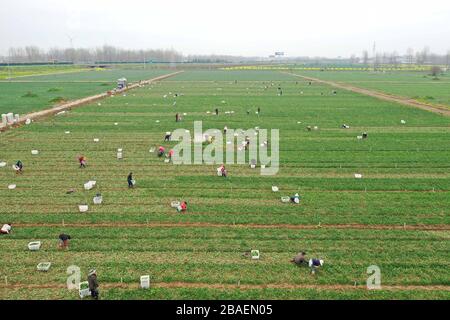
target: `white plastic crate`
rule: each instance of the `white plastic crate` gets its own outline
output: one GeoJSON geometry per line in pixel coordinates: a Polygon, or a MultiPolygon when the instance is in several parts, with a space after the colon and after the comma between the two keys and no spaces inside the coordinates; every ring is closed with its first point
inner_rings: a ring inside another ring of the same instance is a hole
{"type": "Polygon", "coordinates": [[[282,196],[284,197],[281,197],[281,201],[284,203],[288,203],[290,201],[290,197],[286,196],[282,196]]]}
{"type": "Polygon", "coordinates": [[[39,153],[39,151],[37,150],[32,150],[31,153],[33,155],[38,155],[39,153]]]}
{"type": "Polygon", "coordinates": [[[7,163],[5,162],[0,162],[0,167],[5,167],[7,163]]]}
{"type": "Polygon", "coordinates": [[[171,161],[169,160],[171,159],[168,158],[164,159],[165,164],[166,163],[169,163],[171,161]]]}
{"type": "Polygon", "coordinates": [[[260,254],[259,250],[251,250],[251,256],[252,260],[259,260],[260,256],[260,254]]]}
{"type": "Polygon", "coordinates": [[[39,250],[41,246],[41,242],[39,241],[36,241],[28,243],[28,249],[31,251],[37,251],[39,250]]]}
{"type": "Polygon", "coordinates": [[[79,283],[79,295],[81,299],[82,299],[86,297],[91,295],[89,288],[89,283],[86,281],[79,283]]]}
{"type": "Polygon", "coordinates": [[[52,262],[42,262],[37,265],[37,270],[40,271],[46,272],[50,269],[51,263],[52,262]]]}
{"type": "Polygon", "coordinates": [[[88,205],[79,205],[79,212],[87,212],[89,208],[88,205]]]}
{"type": "Polygon", "coordinates": [[[362,136],[357,136],[358,141],[359,140],[363,138],[362,136]]]}
{"type": "Polygon", "coordinates": [[[84,189],[86,190],[90,190],[96,185],[96,181],[88,181],[88,182],[84,184],[84,189]]]}
{"type": "Polygon", "coordinates": [[[121,152],[117,152],[117,159],[119,160],[123,159],[123,153],[121,152]]]}
{"type": "Polygon", "coordinates": [[[93,141],[95,142],[99,142],[99,138],[94,138],[93,141]]]}
{"type": "Polygon", "coordinates": [[[360,179],[362,178],[362,174],[355,173],[354,176],[355,178],[360,179]]]}
{"type": "Polygon", "coordinates": [[[30,119],[26,119],[25,125],[26,124],[27,125],[31,124],[32,120],[30,119]]]}
{"type": "Polygon", "coordinates": [[[8,189],[11,190],[15,189],[16,188],[16,184],[10,184],[9,186],[8,184],[8,189]]]}
{"type": "Polygon", "coordinates": [[[272,191],[274,192],[278,192],[279,190],[280,189],[276,186],[272,186],[272,191]]]}
{"type": "Polygon", "coordinates": [[[144,289],[148,289],[150,286],[150,277],[149,275],[145,275],[140,277],[140,287],[144,289]]]}
{"type": "Polygon", "coordinates": [[[95,196],[93,199],[93,203],[97,205],[102,204],[103,199],[101,195],[99,196],[95,196]]]}
{"type": "Polygon", "coordinates": [[[171,207],[175,208],[179,206],[180,206],[180,202],[178,201],[172,201],[171,203],[171,207]]]}

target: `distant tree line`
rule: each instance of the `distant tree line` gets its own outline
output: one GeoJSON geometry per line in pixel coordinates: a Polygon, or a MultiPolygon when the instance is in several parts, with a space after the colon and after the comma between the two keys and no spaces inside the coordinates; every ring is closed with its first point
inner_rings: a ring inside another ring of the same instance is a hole
{"type": "Polygon", "coordinates": [[[371,56],[367,50],[363,51],[360,58],[353,55],[350,59],[352,63],[357,63],[379,65],[396,65],[400,64],[437,65],[445,65],[450,66],[450,50],[445,54],[441,55],[432,53],[428,47],[425,47],[421,50],[415,52],[413,48],[408,48],[405,54],[400,54],[396,51],[392,52],[377,52],[371,56]]]}
{"type": "Polygon", "coordinates": [[[7,56],[2,57],[3,62],[18,63],[49,62],[95,63],[96,62],[140,62],[153,60],[171,62],[181,61],[183,58],[182,54],[172,49],[164,50],[131,50],[123,49],[107,45],[93,49],[79,48],[53,48],[44,50],[36,46],[28,46],[24,47],[10,48],[7,56]]]}
{"type": "Polygon", "coordinates": [[[179,62],[216,63],[235,62],[248,60],[250,58],[221,55],[191,55],[185,56],[181,53],[172,49],[164,49],[134,50],[124,49],[108,45],[95,48],[53,48],[46,50],[40,48],[36,46],[16,47],[10,48],[7,55],[0,58],[0,62],[7,63],[39,63],[46,62],[50,63],[65,62],[85,64],[101,63],[124,62],[179,62]]]}
{"type": "MultiPolygon", "coordinates": [[[[95,48],[53,48],[46,50],[40,48],[36,46],[16,47],[10,48],[6,56],[0,56],[0,62],[5,63],[61,63],[65,62],[79,64],[107,63],[120,62],[182,62],[205,63],[235,63],[257,61],[271,61],[271,59],[264,57],[248,57],[225,55],[185,55],[173,49],[162,49],[132,50],[120,48],[108,45],[95,48]]],[[[315,57],[286,57],[281,60],[277,59],[278,62],[286,61],[311,62],[320,63],[334,61],[344,63],[371,65],[375,66],[382,65],[416,64],[445,65],[450,66],[450,49],[445,55],[433,54],[427,46],[421,50],[415,51],[410,47],[404,55],[397,52],[382,52],[370,53],[366,50],[362,52],[360,56],[354,54],[347,58],[342,58],[334,59],[315,57]]]]}

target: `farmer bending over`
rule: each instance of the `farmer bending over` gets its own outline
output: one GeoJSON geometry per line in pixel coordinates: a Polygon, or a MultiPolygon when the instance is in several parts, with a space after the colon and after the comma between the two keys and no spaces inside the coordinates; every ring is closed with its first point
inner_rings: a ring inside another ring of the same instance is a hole
{"type": "Polygon", "coordinates": [[[305,263],[306,263],[306,258],[305,260],[306,252],[300,252],[290,261],[297,265],[301,265],[305,263]]]}
{"type": "Polygon", "coordinates": [[[4,224],[0,230],[0,234],[10,234],[12,229],[12,227],[10,223],[6,223],[8,224],[4,224]]]}
{"type": "Polygon", "coordinates": [[[223,163],[220,168],[218,170],[220,173],[222,177],[227,177],[227,171],[224,166],[223,163]]]}
{"type": "Polygon", "coordinates": [[[314,274],[319,267],[323,266],[324,261],[323,260],[315,259],[310,259],[308,264],[311,269],[311,273],[314,274]]]}
{"type": "Polygon", "coordinates": [[[59,235],[59,247],[60,249],[64,249],[68,248],[69,242],[69,241],[71,238],[71,236],[63,233],[59,235]]]}
{"type": "Polygon", "coordinates": [[[188,202],[184,201],[177,207],[177,211],[180,212],[185,212],[187,209],[187,203],[188,202]]]}
{"type": "Polygon", "coordinates": [[[162,146],[160,146],[158,150],[158,157],[162,157],[165,153],[165,148],[162,146]]]}
{"type": "Polygon", "coordinates": [[[23,164],[21,160],[18,160],[15,166],[16,168],[16,174],[22,173],[23,168],[23,164]]]}
{"type": "Polygon", "coordinates": [[[300,200],[300,197],[298,193],[297,193],[292,197],[290,198],[291,202],[296,203],[294,204],[299,204],[300,200]]]}

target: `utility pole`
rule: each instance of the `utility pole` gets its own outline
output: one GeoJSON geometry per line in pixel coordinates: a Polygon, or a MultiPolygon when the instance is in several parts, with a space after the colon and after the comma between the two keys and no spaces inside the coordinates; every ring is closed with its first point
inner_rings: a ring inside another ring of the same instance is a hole
{"type": "Polygon", "coordinates": [[[73,40],[74,38],[69,35],[66,34],[66,35],[69,39],[70,43],[70,47],[72,50],[72,55],[71,60],[72,58],[72,63],[74,63],[75,57],[73,44],[73,40]]]}
{"type": "Polygon", "coordinates": [[[373,65],[373,70],[376,71],[376,62],[377,64],[376,59],[377,61],[376,52],[376,42],[374,42],[373,47],[373,60],[374,58],[373,65]]]}
{"type": "Polygon", "coordinates": [[[11,53],[9,49],[8,52],[8,58],[7,62],[8,70],[8,78],[10,82],[11,80],[11,69],[10,65],[11,53]]]}

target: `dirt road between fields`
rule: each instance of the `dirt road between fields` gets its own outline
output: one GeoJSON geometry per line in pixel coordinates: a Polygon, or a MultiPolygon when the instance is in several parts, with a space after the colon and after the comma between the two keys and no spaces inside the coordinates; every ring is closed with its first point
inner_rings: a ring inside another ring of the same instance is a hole
{"type": "Polygon", "coordinates": [[[317,82],[338,88],[373,97],[390,102],[394,102],[405,105],[440,114],[446,116],[450,116],[450,108],[444,105],[433,105],[417,101],[418,100],[411,99],[404,97],[393,95],[371,90],[353,86],[348,84],[344,84],[344,83],[318,79],[318,78],[309,77],[287,72],[284,73],[299,77],[309,81],[317,82]]]}
{"type": "MultiPolygon", "coordinates": [[[[450,231],[450,225],[445,224],[425,225],[384,225],[378,224],[374,225],[360,224],[322,224],[318,225],[284,224],[224,224],[201,222],[187,222],[177,223],[165,222],[157,223],[153,222],[145,223],[139,223],[116,222],[112,223],[64,223],[64,227],[110,228],[160,228],[202,228],[206,227],[213,228],[231,228],[270,229],[285,229],[306,230],[322,228],[323,229],[353,229],[376,230],[406,230],[429,231],[450,231]]],[[[23,227],[62,227],[62,222],[60,223],[15,223],[14,227],[18,228],[23,227]]]]}
{"type": "MultiPolygon", "coordinates": [[[[109,96],[108,92],[104,92],[99,94],[75,100],[47,109],[40,111],[31,113],[21,116],[17,122],[13,124],[4,124],[0,123],[0,131],[4,131],[10,128],[19,127],[25,123],[27,119],[34,120],[44,117],[56,114],[60,112],[64,111],[90,103],[92,103],[98,100],[105,98],[109,96]]],[[[145,85],[171,77],[183,72],[184,71],[180,71],[156,77],[151,79],[140,81],[140,83],[135,83],[131,84],[126,88],[120,90],[116,90],[113,94],[120,94],[133,89],[138,88],[145,85]]]]}

